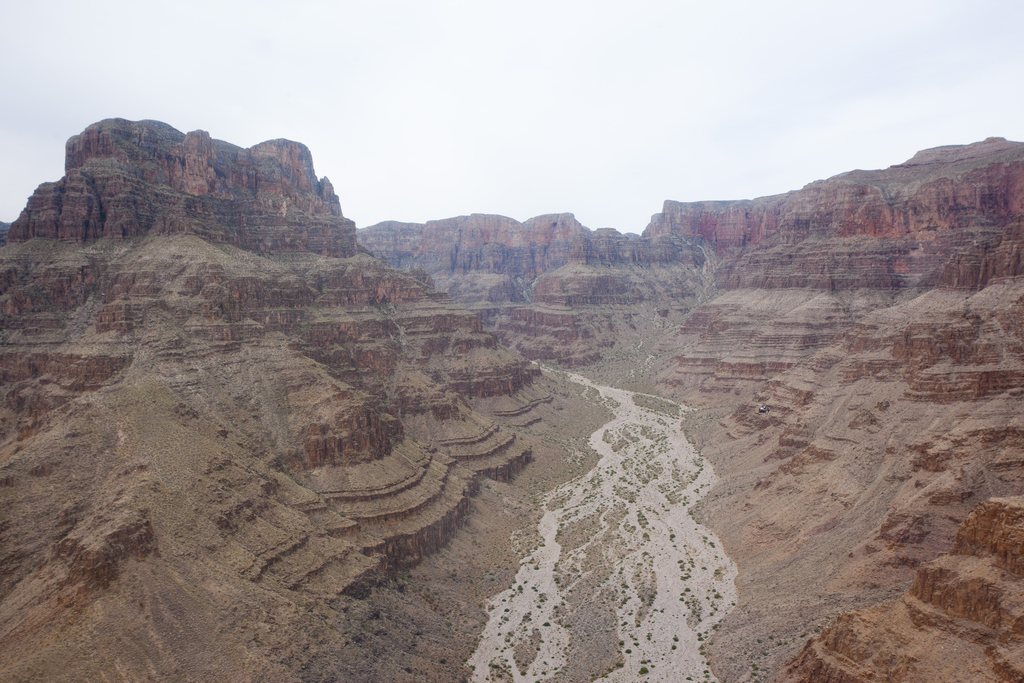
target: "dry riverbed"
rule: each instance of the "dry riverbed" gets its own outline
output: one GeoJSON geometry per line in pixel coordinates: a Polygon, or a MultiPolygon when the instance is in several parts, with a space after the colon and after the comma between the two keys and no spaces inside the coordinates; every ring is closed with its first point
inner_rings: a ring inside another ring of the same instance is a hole
{"type": "Polygon", "coordinates": [[[544,498],[545,511],[536,530],[541,544],[523,558],[512,585],[488,601],[490,616],[470,663],[474,681],[513,681],[518,682],[588,680],[596,676],[622,681],[714,681],[704,654],[705,644],[721,619],[736,602],[735,568],[711,530],[697,524],[688,513],[717,480],[709,464],[684,437],[679,416],[682,406],[662,399],[594,384],[581,376],[569,375],[585,395],[609,408],[616,417],[593,433],[589,444],[601,457],[594,469],[554,489],[544,498]]]}

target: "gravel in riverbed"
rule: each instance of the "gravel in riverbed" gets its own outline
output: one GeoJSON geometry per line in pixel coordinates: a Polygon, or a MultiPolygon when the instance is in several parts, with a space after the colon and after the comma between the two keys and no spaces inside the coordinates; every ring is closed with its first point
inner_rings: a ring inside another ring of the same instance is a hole
{"type": "Polygon", "coordinates": [[[665,410],[664,402],[630,392],[597,385],[573,374],[582,391],[612,410],[616,417],[592,434],[590,444],[601,457],[594,469],[550,492],[537,530],[543,544],[524,558],[511,586],[488,601],[489,619],[470,664],[474,667],[474,681],[588,681],[596,675],[622,681],[714,681],[702,650],[713,629],[736,600],[735,566],[725,555],[716,536],[690,518],[689,509],[715,482],[711,467],[686,439],[678,419],[665,410]]]}

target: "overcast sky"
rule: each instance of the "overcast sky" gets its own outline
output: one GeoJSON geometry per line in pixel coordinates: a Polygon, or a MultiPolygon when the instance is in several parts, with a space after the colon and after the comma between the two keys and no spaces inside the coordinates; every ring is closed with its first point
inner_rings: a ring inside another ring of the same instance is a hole
{"type": "Polygon", "coordinates": [[[778,193],[854,168],[880,168],[904,161],[920,149],[999,136],[1024,141],[1024,3],[1019,0],[807,2],[653,2],[411,1],[323,2],[8,2],[0,5],[0,93],[0,220],[14,221],[37,184],[62,177],[64,141],[93,122],[110,117],[162,120],[184,132],[197,129],[244,147],[283,136],[309,145],[318,174],[332,179],[346,215],[362,227],[388,219],[418,222],[474,212],[497,213],[523,220],[542,213],[573,212],[584,225],[640,233],[664,200],[739,199],[778,193]]]}

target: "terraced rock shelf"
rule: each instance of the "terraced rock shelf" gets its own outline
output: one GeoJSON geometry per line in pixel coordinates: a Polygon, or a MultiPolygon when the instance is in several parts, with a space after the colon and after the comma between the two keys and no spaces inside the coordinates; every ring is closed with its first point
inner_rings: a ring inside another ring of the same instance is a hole
{"type": "Polygon", "coordinates": [[[489,599],[490,617],[470,663],[476,681],[588,680],[597,675],[620,681],[713,681],[703,646],[736,599],[736,567],[725,554],[716,536],[689,516],[690,509],[717,481],[711,467],[685,438],[678,415],[687,408],[659,398],[595,384],[579,375],[569,375],[584,391],[613,411],[616,417],[592,434],[590,444],[601,457],[594,469],[551,491],[544,500],[546,510],[538,526],[539,545],[523,559],[512,586],[489,599]]]}

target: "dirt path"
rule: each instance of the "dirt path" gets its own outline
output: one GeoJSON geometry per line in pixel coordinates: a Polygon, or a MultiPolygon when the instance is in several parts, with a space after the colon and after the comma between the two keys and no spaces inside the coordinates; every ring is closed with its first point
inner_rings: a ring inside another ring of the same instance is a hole
{"type": "Polygon", "coordinates": [[[512,586],[489,600],[491,615],[470,663],[474,669],[474,681],[588,680],[594,674],[621,681],[713,681],[701,645],[736,600],[735,569],[712,532],[696,523],[687,511],[716,481],[710,465],[686,440],[677,415],[682,407],[668,401],[595,384],[577,375],[568,376],[614,412],[616,417],[591,435],[590,445],[602,456],[593,470],[555,489],[545,498],[546,511],[539,524],[542,545],[523,560],[512,586]]]}

